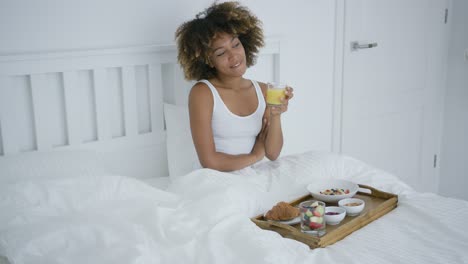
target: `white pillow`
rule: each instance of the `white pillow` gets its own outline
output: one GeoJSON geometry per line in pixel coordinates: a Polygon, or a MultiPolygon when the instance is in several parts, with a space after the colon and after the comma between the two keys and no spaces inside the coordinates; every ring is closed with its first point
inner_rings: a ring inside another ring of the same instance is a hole
{"type": "Polygon", "coordinates": [[[164,104],[164,113],[166,125],[166,142],[169,174],[172,179],[186,174],[198,168],[201,168],[192,139],[190,127],[188,107],[169,104],[164,104]]]}

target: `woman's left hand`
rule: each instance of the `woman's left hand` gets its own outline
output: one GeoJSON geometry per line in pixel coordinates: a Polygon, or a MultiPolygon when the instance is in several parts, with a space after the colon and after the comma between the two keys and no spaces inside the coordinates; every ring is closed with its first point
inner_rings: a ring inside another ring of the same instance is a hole
{"type": "Polygon", "coordinates": [[[293,97],[294,96],[293,89],[292,87],[286,87],[285,92],[285,97],[281,99],[281,103],[283,104],[279,105],[271,106],[270,109],[271,115],[279,115],[287,111],[288,110],[288,106],[289,100],[291,100],[293,97]]]}

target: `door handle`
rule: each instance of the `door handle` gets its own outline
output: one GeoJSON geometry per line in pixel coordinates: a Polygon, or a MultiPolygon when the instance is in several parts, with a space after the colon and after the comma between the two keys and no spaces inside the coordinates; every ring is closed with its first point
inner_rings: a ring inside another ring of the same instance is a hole
{"type": "Polygon", "coordinates": [[[379,45],[376,43],[372,43],[360,44],[360,43],[356,41],[352,41],[354,42],[351,42],[351,51],[358,51],[360,49],[365,49],[377,47],[379,45]]]}

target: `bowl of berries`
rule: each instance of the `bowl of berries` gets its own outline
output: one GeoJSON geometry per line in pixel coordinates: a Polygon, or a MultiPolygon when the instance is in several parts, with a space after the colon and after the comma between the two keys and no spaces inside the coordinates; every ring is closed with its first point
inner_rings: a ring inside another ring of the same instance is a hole
{"type": "Polygon", "coordinates": [[[334,179],[330,180],[327,180],[319,182],[308,184],[307,189],[314,198],[321,201],[326,202],[335,203],[342,199],[349,198],[355,195],[360,187],[357,184],[350,181],[338,179],[334,179]]]}

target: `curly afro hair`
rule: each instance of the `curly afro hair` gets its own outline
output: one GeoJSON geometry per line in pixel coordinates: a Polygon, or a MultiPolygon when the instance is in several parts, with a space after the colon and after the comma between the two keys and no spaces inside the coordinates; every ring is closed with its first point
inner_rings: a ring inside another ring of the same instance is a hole
{"type": "Polygon", "coordinates": [[[261,21],[246,8],[242,6],[237,2],[231,2],[217,3],[215,2],[203,12],[199,13],[195,19],[183,23],[177,30],[175,34],[178,50],[178,61],[182,67],[186,80],[194,80],[209,79],[216,76],[216,69],[209,65],[209,57],[211,54],[210,46],[214,38],[220,33],[225,33],[237,36],[241,42],[245,50],[247,67],[254,65],[260,48],[264,46],[263,31],[261,25],[261,21]]]}

